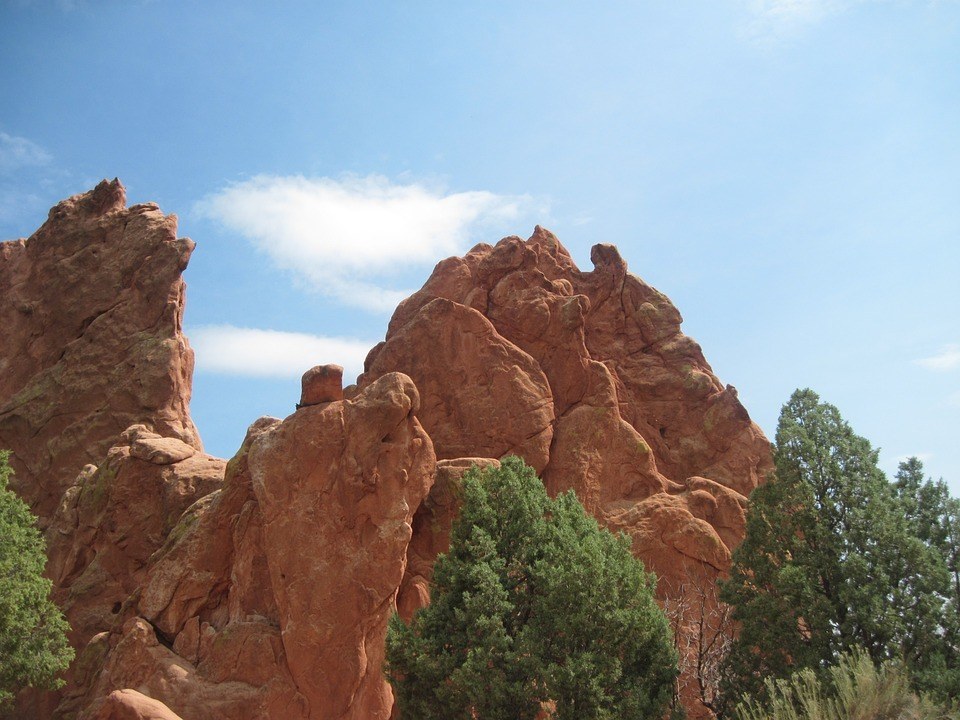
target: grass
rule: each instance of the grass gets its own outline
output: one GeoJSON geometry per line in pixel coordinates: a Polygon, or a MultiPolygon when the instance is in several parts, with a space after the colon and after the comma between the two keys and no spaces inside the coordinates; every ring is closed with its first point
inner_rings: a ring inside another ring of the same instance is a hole
{"type": "Polygon", "coordinates": [[[898,663],[889,662],[877,667],[863,651],[841,655],[838,664],[828,669],[824,676],[818,676],[811,668],[801,671],[782,681],[766,680],[767,702],[759,702],[745,697],[735,712],[735,720],[957,720],[960,716],[956,711],[948,711],[913,693],[906,674],[898,663]]]}

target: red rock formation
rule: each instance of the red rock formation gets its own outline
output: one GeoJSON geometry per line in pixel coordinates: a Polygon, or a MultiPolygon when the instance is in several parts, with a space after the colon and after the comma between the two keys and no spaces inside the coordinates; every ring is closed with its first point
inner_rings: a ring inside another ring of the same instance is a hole
{"type": "Polygon", "coordinates": [[[520,454],[539,472],[546,466],[553,430],[551,423],[554,411],[550,387],[542,371],[528,354],[498,335],[493,325],[476,310],[443,298],[433,298],[407,323],[388,336],[388,342],[370,351],[367,378],[373,378],[399,368],[413,379],[422,396],[422,407],[419,415],[441,458],[448,459],[469,456],[500,457],[506,454],[520,454]]]}
{"type": "MultiPolygon", "coordinates": [[[[696,343],[680,332],[681,317],[666,297],[631,275],[613,247],[595,246],[592,272],[581,272],[554,236],[539,228],[527,242],[513,237],[441,262],[423,288],[397,308],[384,341],[371,351],[358,385],[343,392],[338,366],[319,366],[305,372],[299,410],[284,421],[265,417],[252,425],[237,455],[228,463],[204,455],[187,411],[193,357],[179,329],[184,305],[181,274],[193,246],[153,204],[125,209],[122,186],[108,182],[60,204],[30,240],[0,244],[0,320],[9,335],[0,356],[0,445],[13,448],[19,490],[44,518],[57,599],[71,621],[78,654],[61,694],[25,698],[23,717],[161,718],[386,720],[393,698],[381,672],[386,621],[397,606],[405,618],[428,602],[434,558],[446,548],[458,506],[457,481],[468,466],[515,452],[536,468],[553,494],[571,487],[605,526],[631,534],[637,554],[661,576],[660,593],[683,629],[712,609],[715,599],[689,603],[691,586],[711,588],[743,534],[745,497],[771,467],[768,444],[737,399],[713,374],[696,343]]],[[[703,716],[689,673],[680,688],[692,716],[703,716]]]]}
{"type": "MultiPolygon", "coordinates": [[[[419,418],[433,439],[439,458],[519,454],[539,471],[551,494],[573,488],[585,506],[609,527],[632,535],[635,551],[660,577],[659,593],[665,601],[675,600],[692,581],[709,588],[730,566],[730,553],[743,537],[746,496],[772,468],[769,444],[737,399],[736,391],[717,380],[697,344],[680,332],[681,316],[666,297],[630,273],[614,247],[603,244],[592,248],[593,272],[581,272],[554,235],[538,227],[531,239],[506,238],[494,247],[480,244],[463,257],[443,260],[422,289],[400,304],[390,323],[386,340],[371,351],[357,386],[362,388],[386,371],[409,373],[425,395],[419,418]]],[[[428,598],[429,562],[447,544],[451,510],[438,503],[418,509],[401,606],[407,615],[428,598]]],[[[705,713],[694,701],[692,678],[683,679],[686,704],[696,717],[705,713]]]]}
{"type": "Polygon", "coordinates": [[[420,398],[410,378],[394,372],[384,376],[351,399],[304,406],[284,421],[265,418],[253,424],[239,453],[229,462],[222,488],[203,497],[183,513],[163,547],[137,577],[137,585],[112,632],[94,636],[81,656],[100,668],[80,687],[81,696],[72,705],[94,709],[113,691],[130,687],[160,701],[185,718],[384,720],[392,709],[392,693],[381,672],[386,628],[404,572],[414,512],[431,487],[436,462],[431,443],[415,418],[420,398]]]}
{"type": "Polygon", "coordinates": [[[302,387],[301,398],[297,408],[304,407],[343,399],[343,386],[342,382],[343,368],[337,365],[328,364],[311,368],[302,377],[301,383],[302,387]]]}
{"type": "Polygon", "coordinates": [[[441,460],[437,462],[435,480],[430,492],[417,509],[413,522],[411,541],[407,549],[406,571],[397,598],[398,611],[403,619],[409,621],[415,611],[429,603],[434,561],[438,554],[449,550],[450,534],[453,520],[459,514],[460,498],[458,482],[465,472],[475,465],[480,467],[499,466],[499,460],[487,458],[462,458],[454,460],[441,460]]]}
{"type": "Polygon", "coordinates": [[[49,561],[46,572],[55,582],[54,597],[71,624],[73,645],[82,647],[97,633],[108,629],[126,599],[140,588],[144,578],[143,571],[154,552],[162,547],[188,507],[221,486],[225,462],[198,452],[178,439],[161,437],[135,425],[122,434],[121,443],[111,449],[101,467],[87,466],[64,495],[47,536],[49,561]]]}
{"type": "Polygon", "coordinates": [[[125,689],[113,692],[100,703],[92,716],[92,720],[181,720],[181,718],[173,713],[165,705],[134,690],[125,689]]]}
{"type": "Polygon", "coordinates": [[[194,356],[181,332],[185,285],[180,278],[195,244],[188,239],[176,237],[176,216],[164,216],[153,203],[125,208],[125,188],[117,181],[100,183],[95,190],[65,200],[51,210],[47,221],[29,239],[0,243],[0,322],[4,335],[0,350],[0,447],[12,449],[13,487],[27,500],[45,528],[65,491],[84,465],[99,462],[120,433],[132,424],[145,423],[164,436],[176,438],[199,450],[201,444],[188,410],[194,356]]]}
{"type": "Polygon", "coordinates": [[[72,704],[62,703],[58,714],[68,714],[74,707],[96,707],[97,701],[115,690],[131,688],[162,701],[184,718],[235,718],[243,720],[266,717],[306,718],[304,699],[297,692],[286,666],[278,614],[264,552],[262,516],[252,488],[248,459],[249,449],[259,436],[282,421],[265,417],[252,425],[238,454],[228,463],[222,487],[189,506],[143,571],[137,591],[131,594],[112,630],[94,637],[80,655],[97,669],[78,686],[79,698],[72,704]]]}
{"type": "Polygon", "coordinates": [[[381,673],[387,620],[395,610],[395,597],[403,574],[414,512],[432,485],[435,460],[432,444],[415,418],[421,399],[411,379],[398,373],[387,373],[351,400],[304,408],[259,438],[249,453],[253,483],[264,519],[264,542],[291,674],[315,718],[370,720],[389,717],[393,696],[381,673]]]}

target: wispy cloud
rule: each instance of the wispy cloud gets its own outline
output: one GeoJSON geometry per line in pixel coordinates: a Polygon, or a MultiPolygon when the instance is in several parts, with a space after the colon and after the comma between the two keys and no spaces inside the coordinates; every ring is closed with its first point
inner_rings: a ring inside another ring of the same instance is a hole
{"type": "Polygon", "coordinates": [[[797,34],[809,27],[815,25],[828,17],[856,4],[859,0],[748,0],[748,19],[742,30],[745,37],[760,44],[777,43],[797,34]]]}
{"type": "Polygon", "coordinates": [[[20,168],[46,165],[52,160],[52,156],[43,148],[27,138],[11,135],[0,131],[0,172],[9,172],[20,168]]]}
{"type": "Polygon", "coordinates": [[[190,342],[195,351],[197,370],[234,375],[282,378],[299,377],[308,369],[319,364],[335,363],[343,366],[345,379],[355,377],[362,372],[364,358],[374,343],[351,338],[329,337],[300,333],[237,327],[230,325],[209,325],[192,329],[189,333],[190,342]]]}
{"type": "Polygon", "coordinates": [[[450,193],[419,183],[395,183],[380,175],[348,176],[339,179],[262,175],[228,187],[199,201],[196,210],[249,240],[281,268],[292,271],[318,291],[351,305],[377,310],[390,310],[410,291],[389,287],[388,279],[402,269],[434,262],[449,254],[466,249],[479,230],[515,222],[532,201],[528,196],[510,197],[484,191],[450,193]]]}
{"type": "Polygon", "coordinates": [[[914,361],[917,364],[929,369],[936,371],[947,371],[957,369],[960,365],[960,344],[953,343],[943,346],[938,353],[929,357],[918,359],[914,361]]]}
{"type": "Polygon", "coordinates": [[[26,234],[42,221],[45,215],[44,211],[49,204],[51,181],[59,178],[64,174],[53,165],[53,156],[37,143],[27,138],[0,131],[0,240],[26,234]]]}

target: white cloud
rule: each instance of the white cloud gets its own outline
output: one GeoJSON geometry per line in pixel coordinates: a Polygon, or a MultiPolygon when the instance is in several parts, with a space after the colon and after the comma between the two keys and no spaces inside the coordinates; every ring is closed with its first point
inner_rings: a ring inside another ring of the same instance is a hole
{"type": "Polygon", "coordinates": [[[261,175],[228,187],[199,201],[196,210],[249,240],[279,267],[291,271],[322,293],[349,304],[376,310],[390,310],[410,291],[383,287],[387,278],[408,267],[434,263],[446,255],[465,250],[479,229],[516,220],[530,201],[528,196],[508,197],[485,191],[446,193],[419,183],[399,184],[379,175],[347,176],[340,179],[261,175]]]}
{"type": "Polygon", "coordinates": [[[0,132],[0,171],[7,172],[25,167],[45,165],[51,161],[52,157],[47,151],[29,139],[0,132]]]}
{"type": "Polygon", "coordinates": [[[363,371],[363,360],[374,343],[350,338],[327,337],[301,333],[237,327],[229,325],[209,325],[192,329],[187,335],[195,352],[197,369],[216,373],[247,376],[284,378],[299,377],[312,366],[331,363],[343,366],[345,382],[349,382],[363,371]]]}
{"type": "Polygon", "coordinates": [[[926,358],[922,358],[914,361],[917,364],[929,369],[937,371],[948,371],[960,367],[960,344],[947,344],[935,355],[926,358]]]}
{"type": "Polygon", "coordinates": [[[747,38],[762,44],[776,43],[797,34],[803,30],[820,22],[829,16],[840,12],[862,0],[748,0],[749,19],[742,31],[747,38]]]}

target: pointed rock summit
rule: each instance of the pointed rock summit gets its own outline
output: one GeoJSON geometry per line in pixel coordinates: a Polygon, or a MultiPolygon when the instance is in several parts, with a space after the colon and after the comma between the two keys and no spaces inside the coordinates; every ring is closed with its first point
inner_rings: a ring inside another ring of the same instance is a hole
{"type": "Polygon", "coordinates": [[[47,221],[30,238],[0,243],[0,326],[5,330],[0,350],[0,447],[12,449],[13,486],[29,503],[46,527],[62,495],[84,464],[99,463],[119,434],[130,425],[145,423],[163,436],[175,438],[200,451],[201,441],[188,413],[194,356],[182,332],[185,286],[181,276],[195,245],[189,238],[177,238],[177,217],[163,214],[153,202],[127,208],[124,186],[117,180],[101,182],[94,190],[68,198],[51,209],[47,221]]]}

